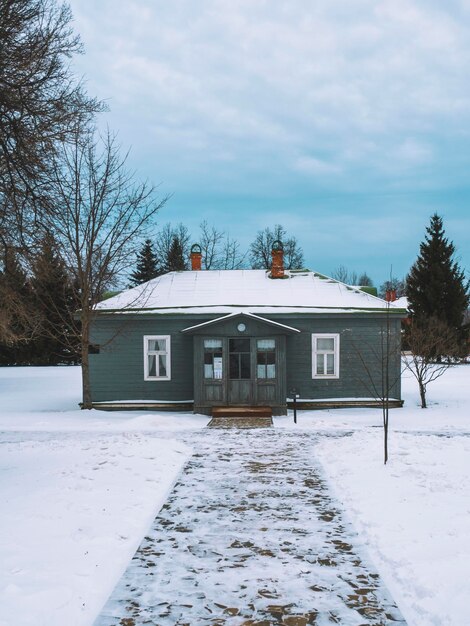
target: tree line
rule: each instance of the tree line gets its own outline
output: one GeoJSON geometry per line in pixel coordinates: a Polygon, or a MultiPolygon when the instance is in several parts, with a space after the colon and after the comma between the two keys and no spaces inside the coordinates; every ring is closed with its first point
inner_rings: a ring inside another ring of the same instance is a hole
{"type": "Polygon", "coordinates": [[[288,234],[285,228],[279,224],[259,231],[247,250],[243,251],[238,241],[225,232],[205,220],[200,223],[198,232],[191,234],[186,226],[181,223],[176,226],[168,223],[156,232],[152,239],[146,239],[137,254],[135,270],[130,273],[130,283],[136,286],[170,271],[181,271],[190,269],[190,251],[191,243],[197,242],[201,248],[202,258],[202,270],[231,270],[248,268],[257,269],[270,269],[272,260],[271,253],[273,243],[278,239],[283,243],[284,255],[284,264],[286,269],[302,269],[304,265],[303,251],[296,237],[288,234]]]}
{"type": "MultiPolygon", "coordinates": [[[[88,330],[93,314],[93,307],[98,301],[116,293],[115,289],[138,285],[170,271],[181,271],[189,269],[190,243],[197,238],[203,254],[203,269],[239,269],[243,267],[270,268],[272,243],[278,239],[284,241],[286,269],[300,269],[303,265],[303,252],[296,238],[288,235],[283,226],[279,225],[259,231],[247,252],[242,252],[238,242],[205,221],[201,223],[197,234],[192,236],[186,226],[166,224],[154,232],[152,239],[147,238],[137,253],[132,253],[131,240],[125,250],[111,248],[106,244],[105,235],[114,234],[113,228],[106,228],[101,234],[101,211],[93,211],[91,215],[80,207],[72,206],[71,211],[77,219],[72,221],[73,229],[70,239],[66,230],[71,227],[66,215],[55,214],[56,229],[47,230],[35,242],[34,249],[25,250],[5,245],[0,273],[0,319],[3,323],[0,338],[0,365],[58,364],[83,362],[84,351],[89,349],[88,330]],[[81,256],[81,248],[90,245],[90,251],[81,256]],[[88,224],[90,218],[99,222],[93,235],[93,221],[88,224]],[[68,243],[67,250],[60,242],[62,236],[68,243]],[[80,229],[86,229],[87,236],[82,238],[80,229]],[[76,243],[71,241],[76,236],[76,243]]],[[[64,189],[62,200],[65,205],[70,202],[64,189]]],[[[123,243],[123,236],[119,233],[118,242],[123,243]]]]}

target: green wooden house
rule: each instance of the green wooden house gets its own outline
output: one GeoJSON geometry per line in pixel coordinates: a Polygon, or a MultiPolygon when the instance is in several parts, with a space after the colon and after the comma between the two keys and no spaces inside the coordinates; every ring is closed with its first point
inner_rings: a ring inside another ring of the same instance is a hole
{"type": "Polygon", "coordinates": [[[201,270],[201,255],[198,246],[192,246],[192,270],[169,273],[108,299],[97,306],[92,329],[93,352],[90,356],[90,374],[93,405],[98,408],[180,409],[209,414],[221,407],[269,407],[273,414],[285,414],[294,394],[300,407],[375,406],[388,390],[392,405],[401,406],[400,363],[400,321],[406,312],[381,299],[313,271],[284,271],[282,245],[273,249],[272,270],[201,270]]]}

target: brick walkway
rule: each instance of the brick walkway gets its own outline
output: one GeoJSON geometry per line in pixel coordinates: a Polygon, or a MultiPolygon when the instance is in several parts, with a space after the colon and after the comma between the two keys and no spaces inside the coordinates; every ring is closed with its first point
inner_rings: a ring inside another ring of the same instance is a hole
{"type": "Polygon", "coordinates": [[[405,624],[399,611],[367,558],[365,547],[329,493],[313,454],[313,436],[266,429],[253,431],[202,431],[187,438],[196,451],[94,626],[187,625],[268,626],[276,624],[295,626],[340,624],[350,626],[405,624]]]}

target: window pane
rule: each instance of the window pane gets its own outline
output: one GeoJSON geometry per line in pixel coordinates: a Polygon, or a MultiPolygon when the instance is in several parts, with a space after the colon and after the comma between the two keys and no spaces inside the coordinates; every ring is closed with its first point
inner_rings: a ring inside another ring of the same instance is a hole
{"type": "Polygon", "coordinates": [[[266,363],[266,353],[264,352],[257,352],[257,364],[261,365],[266,363]]]}
{"type": "Polygon", "coordinates": [[[151,376],[156,376],[156,356],[152,355],[148,355],[148,375],[151,376]]]}
{"type": "Polygon", "coordinates": [[[220,339],[205,339],[204,342],[204,348],[217,348],[221,349],[222,347],[222,340],[220,339]]]}
{"type": "Polygon", "coordinates": [[[273,339],[265,339],[261,340],[257,340],[257,346],[258,350],[274,350],[275,348],[275,340],[273,339]]]}
{"type": "Polygon", "coordinates": [[[251,377],[250,356],[249,352],[248,354],[243,353],[241,354],[240,355],[240,378],[243,379],[250,379],[251,377]]]}
{"type": "Polygon", "coordinates": [[[159,377],[166,377],[167,373],[166,362],[167,362],[167,358],[166,354],[164,355],[160,355],[158,356],[159,360],[159,377]]]}
{"type": "Polygon", "coordinates": [[[233,338],[229,340],[229,348],[230,352],[250,352],[250,338],[233,338]]]}
{"type": "Polygon", "coordinates": [[[239,355],[237,354],[230,354],[229,357],[229,373],[230,379],[238,379],[239,377],[239,355]]]}
{"type": "Polygon", "coordinates": [[[330,375],[334,375],[334,354],[328,354],[326,355],[327,369],[327,374],[330,375]]]}
{"type": "Polygon", "coordinates": [[[152,339],[148,341],[148,350],[151,351],[166,351],[166,340],[164,339],[152,339]]]}
{"type": "Polygon", "coordinates": [[[276,377],[275,364],[268,364],[267,367],[267,378],[269,379],[273,379],[276,377]]]}
{"type": "Polygon", "coordinates": [[[213,361],[213,353],[211,352],[205,352],[204,355],[204,364],[211,365],[212,365],[213,361]]]}
{"type": "Polygon", "coordinates": [[[334,338],[317,338],[317,350],[329,350],[334,351],[334,338]]]}
{"type": "Polygon", "coordinates": [[[204,378],[208,379],[212,379],[213,377],[213,367],[212,363],[209,364],[205,363],[204,366],[204,378]]]}
{"type": "Polygon", "coordinates": [[[222,379],[223,375],[223,363],[222,356],[221,354],[219,355],[214,355],[213,364],[214,378],[217,379],[222,379]]]}
{"type": "Polygon", "coordinates": [[[267,377],[266,372],[266,366],[263,364],[258,364],[257,367],[257,378],[260,379],[264,379],[267,377]]]}
{"type": "Polygon", "coordinates": [[[266,362],[269,364],[275,364],[275,352],[267,352],[266,355],[266,362]]]}
{"type": "Polygon", "coordinates": [[[317,354],[316,357],[317,374],[319,374],[320,375],[325,373],[324,368],[324,359],[322,354],[317,354]]]}

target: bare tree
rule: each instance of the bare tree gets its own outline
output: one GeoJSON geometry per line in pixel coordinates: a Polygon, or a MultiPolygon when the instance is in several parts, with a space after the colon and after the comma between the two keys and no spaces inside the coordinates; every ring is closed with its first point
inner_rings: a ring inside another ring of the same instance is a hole
{"type": "Polygon", "coordinates": [[[440,377],[451,367],[457,363],[456,359],[460,352],[458,336],[456,330],[451,328],[443,321],[435,317],[418,322],[414,319],[406,332],[407,344],[411,355],[403,355],[403,361],[405,368],[409,370],[418,382],[421,402],[421,408],[427,408],[426,396],[428,384],[440,377]]]}
{"type": "Polygon", "coordinates": [[[258,231],[257,236],[250,246],[250,260],[253,269],[270,269],[272,262],[271,252],[274,241],[279,240],[283,243],[284,257],[284,267],[287,269],[301,269],[304,263],[303,256],[303,251],[295,237],[288,237],[286,231],[282,225],[276,224],[273,230],[266,228],[262,231],[258,231]]]}
{"type": "Polygon", "coordinates": [[[238,269],[243,265],[246,255],[241,253],[239,244],[237,240],[233,239],[223,231],[218,230],[215,226],[210,226],[205,219],[200,225],[200,233],[198,242],[201,247],[203,268],[207,270],[214,269],[238,269]]]}
{"type": "Polygon", "coordinates": [[[72,16],[69,6],[51,0],[0,0],[0,235],[13,227],[23,234],[26,226],[31,226],[29,211],[44,205],[41,200],[46,182],[49,165],[60,144],[73,137],[73,130],[77,124],[87,123],[95,113],[103,109],[102,104],[87,96],[81,84],[74,79],[70,66],[70,58],[81,51],[81,42],[71,28],[72,16]]]}
{"type": "MultiPolygon", "coordinates": [[[[12,247],[23,253],[34,245],[37,234],[40,238],[41,213],[47,206],[49,167],[62,143],[73,140],[75,127],[89,122],[96,113],[105,107],[95,99],[88,97],[83,86],[73,75],[69,59],[83,51],[79,38],[72,30],[72,15],[68,5],[54,0],[0,0],[0,250],[4,251],[12,247]]],[[[21,325],[10,323],[13,310],[15,319],[27,320],[35,315],[28,307],[21,310],[21,300],[9,289],[9,298],[3,297],[0,302],[0,340],[15,341],[14,328],[18,330],[16,341],[24,341],[24,333],[19,330],[21,325]]]]}
{"type": "Polygon", "coordinates": [[[175,239],[179,242],[185,262],[185,269],[187,269],[190,249],[190,243],[191,237],[186,226],[181,223],[174,226],[170,223],[166,223],[157,233],[155,240],[155,250],[161,273],[165,273],[169,271],[171,264],[172,247],[175,239]]]}
{"type": "Polygon", "coordinates": [[[228,235],[226,235],[222,246],[221,260],[220,269],[229,270],[234,270],[243,268],[247,254],[241,252],[239,242],[228,235]]]}
{"type": "Polygon", "coordinates": [[[351,365],[358,384],[366,389],[368,393],[380,401],[382,412],[384,464],[388,463],[389,449],[389,413],[391,396],[395,389],[401,377],[400,356],[401,337],[399,324],[391,319],[391,306],[388,300],[383,321],[378,330],[378,337],[357,343],[349,337],[349,341],[354,355],[354,361],[351,365]]]}
{"type": "Polygon", "coordinates": [[[213,226],[209,226],[208,222],[205,219],[200,225],[200,231],[199,244],[201,247],[203,268],[207,270],[214,269],[220,268],[222,249],[222,243],[224,239],[224,232],[219,230],[213,226]]]}
{"type": "Polygon", "coordinates": [[[387,291],[394,291],[397,298],[402,298],[400,297],[406,296],[406,281],[403,279],[399,279],[396,277],[391,277],[381,285],[379,289],[379,297],[385,298],[387,291]]]}
{"type": "Polygon", "coordinates": [[[347,284],[349,280],[349,270],[343,265],[339,265],[332,273],[332,278],[341,282],[347,284]]]}
{"type": "Polygon", "coordinates": [[[339,281],[349,285],[372,286],[372,281],[365,271],[359,276],[357,272],[348,270],[346,266],[340,264],[332,273],[332,278],[339,281]]]}
{"type": "Polygon", "coordinates": [[[107,287],[116,283],[118,277],[127,269],[134,259],[135,247],[153,221],[155,215],[166,199],[156,201],[153,187],[145,183],[135,184],[133,175],[126,170],[126,158],[121,157],[114,138],[108,134],[103,140],[98,140],[90,133],[84,135],[77,131],[74,144],[63,148],[60,159],[54,160],[54,195],[49,209],[50,219],[49,224],[61,246],[61,253],[74,275],[80,306],[77,331],[80,335],[82,371],[83,408],[91,408],[89,369],[90,326],[94,313],[94,307],[107,287]]]}

